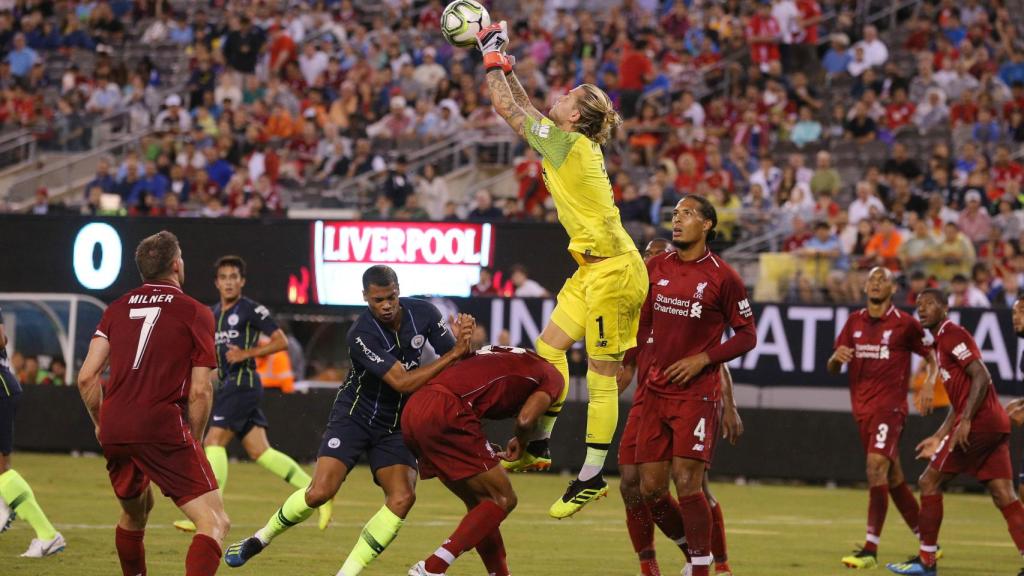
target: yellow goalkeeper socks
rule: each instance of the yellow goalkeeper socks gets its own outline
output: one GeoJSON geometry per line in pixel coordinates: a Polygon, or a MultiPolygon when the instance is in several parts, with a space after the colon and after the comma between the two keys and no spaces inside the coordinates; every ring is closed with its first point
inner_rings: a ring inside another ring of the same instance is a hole
{"type": "Polygon", "coordinates": [[[587,457],[579,475],[579,480],[588,480],[600,474],[616,429],[618,418],[618,390],[615,377],[602,375],[590,369],[586,375],[589,394],[586,441],[587,447],[587,457]]]}
{"type": "Polygon", "coordinates": [[[540,438],[545,439],[550,437],[557,418],[563,405],[569,389],[569,373],[566,352],[558,349],[548,344],[538,337],[535,343],[537,354],[557,369],[563,378],[563,387],[560,397],[550,406],[548,410],[541,418],[539,424],[540,438]]]}

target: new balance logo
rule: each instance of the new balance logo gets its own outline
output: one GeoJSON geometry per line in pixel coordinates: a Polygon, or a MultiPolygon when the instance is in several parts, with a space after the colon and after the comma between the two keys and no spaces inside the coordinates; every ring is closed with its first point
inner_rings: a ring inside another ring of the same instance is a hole
{"type": "Polygon", "coordinates": [[[959,360],[963,361],[970,357],[972,354],[970,350],[967,346],[965,342],[962,342],[952,349],[952,353],[959,360]]]}
{"type": "Polygon", "coordinates": [[[697,443],[690,449],[694,451],[700,452],[704,451],[705,445],[700,443],[697,443]]]}
{"type": "Polygon", "coordinates": [[[662,279],[656,284],[659,286],[668,286],[670,281],[667,279],[662,279]]]}

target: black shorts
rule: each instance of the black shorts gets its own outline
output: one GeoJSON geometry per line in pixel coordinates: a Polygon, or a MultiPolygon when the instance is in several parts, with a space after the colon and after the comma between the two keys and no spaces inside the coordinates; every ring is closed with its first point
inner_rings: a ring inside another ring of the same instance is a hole
{"type": "Polygon", "coordinates": [[[239,387],[231,385],[222,387],[216,391],[209,426],[230,429],[240,438],[244,438],[254,427],[268,428],[268,422],[260,406],[263,394],[263,387],[239,387]]]}
{"type": "Polygon", "coordinates": [[[404,465],[415,469],[417,465],[416,459],[405,443],[400,429],[368,424],[368,419],[358,414],[349,415],[347,410],[342,410],[336,405],[332,412],[321,442],[317,458],[327,456],[340,460],[350,470],[357,464],[361,456],[365,453],[372,471],[395,465],[404,465]]]}
{"type": "Polygon", "coordinates": [[[0,454],[9,455],[13,450],[14,422],[20,397],[20,394],[15,394],[11,396],[0,394],[0,454]]]}

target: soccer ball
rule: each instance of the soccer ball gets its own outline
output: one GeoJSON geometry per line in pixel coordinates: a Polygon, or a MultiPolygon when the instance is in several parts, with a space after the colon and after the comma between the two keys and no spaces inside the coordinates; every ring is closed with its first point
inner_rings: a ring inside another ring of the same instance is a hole
{"type": "Polygon", "coordinates": [[[441,32],[447,42],[456,47],[468,47],[476,45],[476,36],[479,31],[491,24],[490,16],[486,8],[475,0],[454,0],[448,4],[441,16],[441,32]]]}

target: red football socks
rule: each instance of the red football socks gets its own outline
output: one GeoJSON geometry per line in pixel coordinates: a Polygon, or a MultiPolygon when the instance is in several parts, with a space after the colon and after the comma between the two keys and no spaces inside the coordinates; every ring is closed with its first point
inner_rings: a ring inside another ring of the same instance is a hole
{"type": "Polygon", "coordinates": [[[221,549],[215,539],[203,534],[196,534],[193,538],[186,557],[186,576],[213,576],[218,569],[221,558],[221,549]]]}
{"type": "Polygon", "coordinates": [[[643,576],[658,576],[660,572],[655,556],[654,543],[654,525],[650,509],[646,504],[640,503],[626,508],[626,519],[628,532],[634,549],[639,558],[643,576]]]}
{"type": "Polygon", "coordinates": [[[712,529],[711,550],[716,564],[721,564],[726,563],[728,559],[725,529],[724,518],[720,502],[717,502],[711,509],[713,522],[712,529]]]}
{"type": "Polygon", "coordinates": [[[941,493],[933,495],[922,495],[920,511],[920,534],[921,538],[920,555],[922,562],[927,566],[934,566],[936,560],[935,556],[939,531],[943,517],[943,497],[941,493]]]}
{"type": "Polygon", "coordinates": [[[497,576],[509,576],[509,572],[506,560],[507,556],[502,537],[499,529],[495,529],[477,544],[476,549],[488,573],[497,576]]]}
{"type": "Polygon", "coordinates": [[[146,576],[146,566],[144,540],[145,530],[137,531],[126,530],[118,526],[115,533],[115,543],[122,570],[123,576],[146,576]]]}
{"type": "Polygon", "coordinates": [[[911,489],[905,481],[897,486],[890,487],[890,495],[897,508],[908,526],[916,535],[919,531],[919,523],[920,507],[911,489]]]}
{"type": "Polygon", "coordinates": [[[652,520],[666,536],[680,548],[689,560],[689,552],[687,548],[686,535],[682,512],[678,504],[670,495],[666,494],[657,501],[649,505],[652,520]]]}
{"type": "Polygon", "coordinates": [[[681,498],[679,504],[684,522],[687,543],[690,553],[693,572],[693,576],[709,576],[712,557],[710,548],[712,527],[712,513],[703,491],[699,493],[681,498]]]}
{"type": "Polygon", "coordinates": [[[425,563],[426,571],[434,573],[444,573],[457,557],[467,550],[474,548],[486,537],[496,530],[507,514],[498,504],[491,500],[485,500],[466,514],[455,531],[449,538],[425,563]]]}
{"type": "Polygon", "coordinates": [[[1024,554],[1024,505],[1018,500],[1014,500],[1012,503],[1000,509],[1006,521],[1011,537],[1018,549],[1019,553],[1024,554]]]}
{"type": "Polygon", "coordinates": [[[881,485],[877,486],[871,486],[869,490],[869,498],[868,519],[864,549],[865,552],[876,553],[887,513],[889,496],[889,489],[888,485],[881,485]]]}

